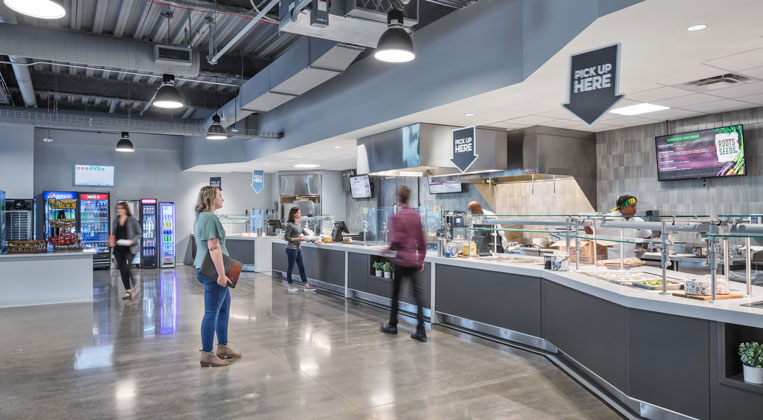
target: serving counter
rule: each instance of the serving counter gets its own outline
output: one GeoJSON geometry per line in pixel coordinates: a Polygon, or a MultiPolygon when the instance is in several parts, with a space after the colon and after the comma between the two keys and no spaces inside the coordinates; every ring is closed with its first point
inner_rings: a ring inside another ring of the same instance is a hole
{"type": "MultiPolygon", "coordinates": [[[[271,271],[271,243],[275,237],[269,236],[262,236],[258,237],[238,235],[227,235],[225,241],[227,250],[231,258],[235,259],[243,264],[243,271],[265,272],[266,273],[271,271]]],[[[191,249],[190,257],[185,263],[190,265],[196,255],[196,246],[193,233],[189,242],[191,249]]]]}
{"type": "Polygon", "coordinates": [[[0,307],[8,307],[88,301],[93,301],[93,252],[57,252],[59,253],[36,254],[0,255],[0,307]]]}
{"type": "MultiPolygon", "coordinates": [[[[749,306],[763,300],[763,287],[753,287],[753,297],[704,302],[616,284],[594,278],[586,274],[608,269],[587,267],[578,272],[544,271],[543,266],[521,257],[512,262],[505,258],[448,258],[427,256],[425,272],[420,274],[426,286],[427,313],[432,322],[540,352],[627,416],[635,418],[763,419],[763,386],[744,383],[741,379],[742,366],[736,353],[738,342],[748,340],[763,341],[763,307],[749,306]]],[[[375,277],[370,265],[381,258],[381,247],[337,244],[302,244],[306,268],[311,284],[348,298],[389,306],[392,280],[375,277]]],[[[273,244],[273,273],[281,276],[286,270],[285,241],[275,240],[273,244]]],[[[413,313],[411,293],[407,290],[400,309],[413,313]]],[[[639,266],[631,271],[659,274],[659,269],[639,266]]],[[[671,272],[670,277],[686,280],[688,274],[671,272]]],[[[738,292],[744,288],[742,284],[732,282],[732,289],[738,292]]]]}

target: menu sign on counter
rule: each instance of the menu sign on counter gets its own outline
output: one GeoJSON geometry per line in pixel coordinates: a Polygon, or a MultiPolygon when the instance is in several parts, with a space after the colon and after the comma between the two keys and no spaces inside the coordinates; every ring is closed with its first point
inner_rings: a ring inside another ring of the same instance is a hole
{"type": "Polygon", "coordinates": [[[456,129],[452,131],[453,145],[453,157],[451,160],[454,164],[462,173],[467,171],[471,166],[479,157],[475,151],[475,143],[476,131],[475,127],[467,127],[465,128],[456,129]]]}
{"type": "Polygon", "coordinates": [[[568,103],[562,105],[588,125],[593,125],[616,104],[625,96],[618,94],[619,67],[620,43],[577,54],[571,56],[569,78],[568,103]]]}

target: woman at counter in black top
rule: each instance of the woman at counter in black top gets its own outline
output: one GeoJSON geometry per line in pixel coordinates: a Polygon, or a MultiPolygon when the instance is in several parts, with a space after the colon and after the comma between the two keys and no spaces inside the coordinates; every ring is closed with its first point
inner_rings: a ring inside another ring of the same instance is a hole
{"type": "Polygon", "coordinates": [[[301,249],[301,242],[305,241],[304,237],[309,234],[306,228],[300,224],[301,211],[296,207],[292,207],[289,212],[287,225],[286,225],[284,238],[287,242],[286,252],[288,260],[287,274],[288,288],[288,293],[297,293],[298,289],[293,285],[292,274],[295,262],[298,266],[305,291],[314,291],[315,289],[309,285],[305,270],[301,249]]]}

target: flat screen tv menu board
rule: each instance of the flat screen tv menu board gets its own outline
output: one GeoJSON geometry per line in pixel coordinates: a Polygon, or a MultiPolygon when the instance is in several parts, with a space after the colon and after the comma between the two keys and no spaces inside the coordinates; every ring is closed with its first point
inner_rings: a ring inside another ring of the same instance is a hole
{"type": "Polygon", "coordinates": [[[724,127],[655,137],[656,144],[658,177],[660,181],[746,175],[743,133],[743,125],[737,125],[724,127]]]}
{"type": "Polygon", "coordinates": [[[352,198],[356,199],[367,198],[372,198],[372,191],[369,176],[367,175],[362,175],[360,176],[350,177],[350,186],[352,198]]]}

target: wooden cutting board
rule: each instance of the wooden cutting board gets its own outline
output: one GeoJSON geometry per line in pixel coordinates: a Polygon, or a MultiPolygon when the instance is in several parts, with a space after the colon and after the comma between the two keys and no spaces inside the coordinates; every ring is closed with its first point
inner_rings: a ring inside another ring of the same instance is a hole
{"type": "MultiPolygon", "coordinates": [[[[675,296],[698,300],[704,301],[708,301],[712,300],[712,296],[696,295],[688,295],[684,292],[676,292],[671,295],[675,296]]],[[[728,294],[724,295],[718,294],[716,296],[716,300],[734,299],[739,298],[744,298],[744,295],[740,294],[728,294]]]]}

